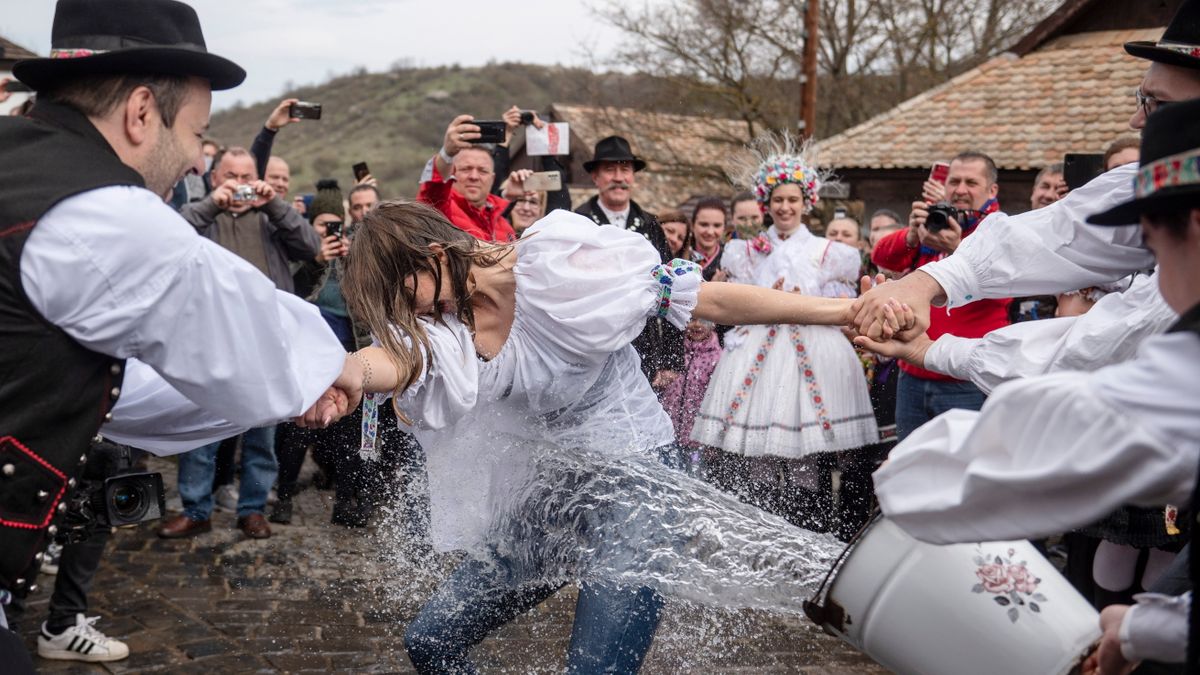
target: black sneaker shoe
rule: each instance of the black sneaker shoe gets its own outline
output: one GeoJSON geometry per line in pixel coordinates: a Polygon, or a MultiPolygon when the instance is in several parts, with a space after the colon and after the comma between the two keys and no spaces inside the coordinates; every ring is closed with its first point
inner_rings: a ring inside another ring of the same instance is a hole
{"type": "Polygon", "coordinates": [[[279,498],[275,504],[268,519],[270,522],[280,524],[291,524],[293,515],[293,504],[291,498],[279,498]]]}

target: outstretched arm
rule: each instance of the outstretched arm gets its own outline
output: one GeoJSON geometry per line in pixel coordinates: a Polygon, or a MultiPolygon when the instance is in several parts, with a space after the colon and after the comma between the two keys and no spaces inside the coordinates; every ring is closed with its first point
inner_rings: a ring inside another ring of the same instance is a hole
{"type": "Polygon", "coordinates": [[[853,317],[849,313],[852,300],[806,296],[783,291],[742,284],[722,283],[706,283],[701,285],[697,304],[693,312],[694,317],[708,320],[725,325],[783,324],[846,325],[853,317]]]}
{"type": "MultiPolygon", "coordinates": [[[[851,311],[852,300],[809,296],[742,284],[724,283],[706,283],[701,285],[697,305],[693,311],[693,316],[725,325],[782,324],[830,325],[837,326],[848,325],[854,317],[851,311]]],[[[895,332],[910,328],[915,320],[912,312],[895,302],[886,316],[884,333],[888,338],[895,332]]]]}

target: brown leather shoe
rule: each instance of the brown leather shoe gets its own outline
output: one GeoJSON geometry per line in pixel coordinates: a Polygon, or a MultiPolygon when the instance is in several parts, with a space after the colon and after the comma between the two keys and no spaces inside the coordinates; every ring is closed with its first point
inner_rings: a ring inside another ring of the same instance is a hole
{"type": "Polygon", "coordinates": [[[248,537],[254,539],[263,539],[271,537],[271,530],[265,517],[260,513],[254,513],[249,515],[242,517],[237,520],[237,527],[248,537]]]}
{"type": "Polygon", "coordinates": [[[191,537],[203,533],[211,531],[211,520],[194,520],[183,514],[179,514],[170,518],[163,523],[157,531],[157,535],[161,538],[174,539],[191,537]]]}

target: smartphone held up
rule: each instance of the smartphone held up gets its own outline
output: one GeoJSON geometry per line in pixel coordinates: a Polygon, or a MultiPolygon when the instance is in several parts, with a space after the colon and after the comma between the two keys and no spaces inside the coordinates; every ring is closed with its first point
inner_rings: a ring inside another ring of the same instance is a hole
{"type": "Polygon", "coordinates": [[[317,120],[321,119],[322,113],[322,104],[318,103],[301,101],[293,104],[289,107],[289,116],[298,119],[304,119],[317,120]]]}

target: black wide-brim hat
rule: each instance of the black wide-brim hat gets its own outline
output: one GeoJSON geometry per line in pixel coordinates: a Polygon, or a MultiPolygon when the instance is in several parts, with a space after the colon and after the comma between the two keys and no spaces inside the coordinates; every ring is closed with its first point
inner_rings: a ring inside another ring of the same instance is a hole
{"type": "Polygon", "coordinates": [[[1178,10],[1158,42],[1141,41],[1129,42],[1124,45],[1125,50],[1133,56],[1165,64],[1200,70],[1200,0],[1185,0],[1178,10]]]}
{"type": "Polygon", "coordinates": [[[1090,224],[1114,226],[1137,223],[1142,215],[1148,213],[1166,213],[1200,207],[1200,98],[1188,101],[1164,104],[1148,118],[1142,137],[1139,169],[1135,180],[1134,199],[1087,218],[1090,224]]]}
{"type": "Polygon", "coordinates": [[[192,7],[174,0],[58,0],[53,26],[50,57],[22,60],[13,65],[13,74],[20,81],[39,91],[51,88],[59,82],[86,76],[117,75],[164,75],[201,77],[209,81],[214,91],[234,88],[244,81],[246,74],[242,68],[228,59],[208,53],[198,17],[192,7]]]}
{"type": "Polygon", "coordinates": [[[625,138],[613,135],[605,138],[596,143],[592,160],[583,163],[583,168],[590,173],[602,162],[628,162],[632,163],[635,173],[643,170],[646,166],[646,162],[633,154],[629,143],[625,138]]]}

